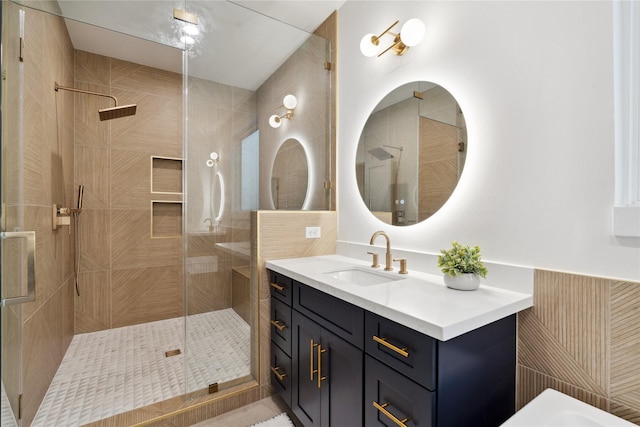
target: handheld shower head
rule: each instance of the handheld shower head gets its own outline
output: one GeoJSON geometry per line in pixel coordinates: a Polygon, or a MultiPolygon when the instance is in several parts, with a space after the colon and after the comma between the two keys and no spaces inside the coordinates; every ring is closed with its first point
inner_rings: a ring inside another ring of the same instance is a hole
{"type": "Polygon", "coordinates": [[[77,206],[78,210],[82,210],[83,200],[84,185],[79,185],[78,194],[78,199],[77,206]]]}

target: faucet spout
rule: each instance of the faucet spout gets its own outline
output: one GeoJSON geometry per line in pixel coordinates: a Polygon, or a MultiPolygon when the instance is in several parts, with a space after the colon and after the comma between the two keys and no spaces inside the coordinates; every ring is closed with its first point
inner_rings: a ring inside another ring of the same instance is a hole
{"type": "Polygon", "coordinates": [[[210,232],[213,231],[213,220],[212,222],[211,218],[206,218],[204,221],[205,225],[206,224],[208,220],[209,222],[208,228],[210,232]]]}
{"type": "Polygon", "coordinates": [[[383,236],[386,241],[386,249],[385,266],[384,271],[393,271],[392,261],[391,246],[390,238],[386,232],[382,231],[376,231],[372,236],[370,240],[370,245],[373,245],[375,240],[379,236],[383,236]]]}

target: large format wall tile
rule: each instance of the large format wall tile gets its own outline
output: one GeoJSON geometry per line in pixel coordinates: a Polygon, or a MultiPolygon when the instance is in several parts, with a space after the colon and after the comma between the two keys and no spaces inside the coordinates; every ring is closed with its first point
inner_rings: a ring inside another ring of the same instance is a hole
{"type": "MultiPolygon", "coordinates": [[[[614,282],[611,289],[611,399],[618,403],[634,409],[640,413],[640,283],[614,282]]],[[[640,421],[640,417],[635,420],[640,421]]]]}
{"type": "Polygon", "coordinates": [[[521,313],[520,320],[519,349],[518,355],[520,364],[597,394],[606,395],[608,386],[608,303],[609,281],[581,276],[553,272],[535,271],[534,307],[521,313]]]}
{"type": "Polygon", "coordinates": [[[77,334],[97,331],[111,328],[111,294],[110,273],[107,269],[103,271],[82,272],[79,274],[78,287],[80,295],[76,295],[75,300],[75,330],[77,334]]]}
{"type": "Polygon", "coordinates": [[[117,269],[112,271],[112,278],[113,298],[112,319],[113,327],[118,327],[178,317],[182,315],[182,283],[177,265],[124,269],[117,269]]]}
{"type": "Polygon", "coordinates": [[[635,423],[640,423],[640,306],[640,283],[622,282],[608,279],[537,270],[535,272],[534,307],[519,313],[518,353],[517,408],[522,407],[546,388],[551,387],[635,423]]]}

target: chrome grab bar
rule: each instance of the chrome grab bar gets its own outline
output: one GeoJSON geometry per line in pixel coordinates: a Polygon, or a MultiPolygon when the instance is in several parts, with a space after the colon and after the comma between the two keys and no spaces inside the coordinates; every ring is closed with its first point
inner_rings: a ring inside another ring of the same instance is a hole
{"type": "Polygon", "coordinates": [[[35,300],[35,258],[36,236],[35,231],[24,231],[20,232],[0,232],[0,239],[21,238],[27,238],[27,295],[18,296],[18,297],[3,298],[1,301],[1,306],[5,306],[25,303],[30,302],[35,300]]]}

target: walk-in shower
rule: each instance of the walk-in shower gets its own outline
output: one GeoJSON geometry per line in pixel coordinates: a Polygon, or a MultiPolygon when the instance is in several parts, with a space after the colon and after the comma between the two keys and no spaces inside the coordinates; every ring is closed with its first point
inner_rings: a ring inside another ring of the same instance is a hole
{"type": "Polygon", "coordinates": [[[54,88],[55,91],[64,90],[91,95],[111,98],[115,103],[115,107],[106,108],[98,110],[101,121],[109,120],[136,115],[137,104],[122,105],[118,105],[118,101],[117,98],[111,95],[69,87],[61,86],[56,81],[54,88]]]}
{"type": "Polygon", "coordinates": [[[17,0],[2,2],[2,19],[8,21],[19,10],[25,13],[24,49],[21,53],[14,26],[2,21],[3,73],[2,103],[3,137],[7,121],[24,130],[24,157],[13,162],[23,168],[13,175],[4,165],[14,158],[5,155],[5,143],[17,144],[18,138],[3,138],[3,207],[7,197],[4,186],[24,187],[25,201],[7,203],[6,227],[38,230],[39,292],[37,300],[21,310],[2,308],[3,319],[12,316],[14,335],[3,333],[3,379],[10,413],[21,417],[21,425],[75,425],[103,421],[111,425],[142,424],[193,405],[231,406],[269,387],[258,319],[268,307],[268,296],[258,291],[259,271],[251,212],[260,209],[261,171],[272,171],[273,156],[286,132],[298,130],[314,164],[319,190],[311,191],[320,210],[331,194],[322,183],[329,175],[329,131],[316,123],[326,123],[327,93],[333,75],[327,68],[328,41],[230,2],[186,2],[201,16],[201,37],[193,48],[166,40],[181,33],[182,24],[165,17],[158,24],[147,21],[163,13],[163,2],[145,2],[145,7],[113,8],[111,2],[32,2],[17,0]],[[258,137],[258,117],[283,98],[275,93],[285,86],[313,96],[294,120],[258,137]],[[242,31],[259,31],[251,40],[269,40],[276,51],[263,58],[264,47],[242,42],[227,61],[224,42],[238,30],[222,26],[237,22],[246,23],[242,31]],[[141,64],[143,55],[115,57],[114,50],[96,52],[80,42],[93,40],[139,50],[157,57],[153,64],[141,64]],[[154,9],[136,20],[150,24],[115,32],[98,19],[112,13],[124,13],[116,23],[128,21],[141,9],[154,9]],[[70,207],[56,216],[71,216],[71,227],[42,227],[42,215],[51,216],[50,202],[70,207]],[[241,142],[255,134],[255,153],[243,151],[241,142]],[[254,161],[252,174],[238,174],[248,158],[254,161]],[[66,13],[76,6],[90,15],[72,16],[66,13]],[[24,97],[24,109],[12,100],[24,97]],[[60,7],[46,12],[32,7],[60,7]],[[151,34],[134,33],[154,26],[151,34]],[[7,346],[15,357],[4,357],[7,346]]]}

